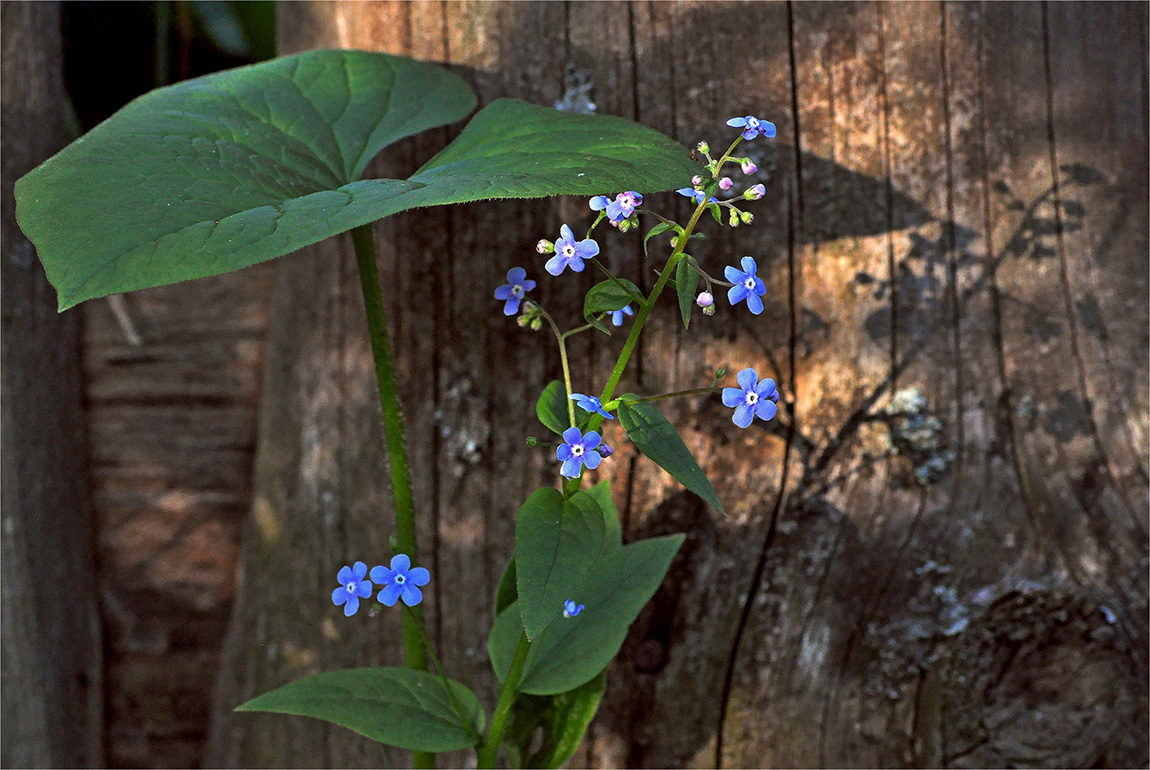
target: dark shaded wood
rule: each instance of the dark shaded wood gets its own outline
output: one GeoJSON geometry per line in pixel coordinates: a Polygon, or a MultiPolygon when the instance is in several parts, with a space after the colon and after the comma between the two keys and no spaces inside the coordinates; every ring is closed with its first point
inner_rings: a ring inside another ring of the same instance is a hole
{"type": "Polygon", "coordinates": [[[3,150],[2,255],[2,402],[3,426],[2,545],[3,669],[1,763],[4,767],[75,767],[103,765],[103,658],[95,579],[92,516],[88,493],[86,432],[83,412],[78,313],[56,314],[56,297],[36,259],[35,250],[16,225],[13,183],[65,144],[65,99],[63,94],[59,4],[53,3],[6,3],[0,6],[3,150]]]}

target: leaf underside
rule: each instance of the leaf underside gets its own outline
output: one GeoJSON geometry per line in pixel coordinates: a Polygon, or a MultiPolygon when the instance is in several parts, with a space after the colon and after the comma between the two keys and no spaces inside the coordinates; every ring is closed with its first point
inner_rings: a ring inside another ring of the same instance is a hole
{"type": "Polygon", "coordinates": [[[503,98],[481,109],[456,140],[407,180],[360,178],[369,161],[385,147],[406,136],[460,120],[475,107],[475,95],[461,78],[436,65],[382,54],[354,51],[311,51],[176,84],[142,96],[15,183],[17,221],[37,248],[62,310],[87,299],[232,271],[283,255],[336,234],[404,210],[486,199],[600,194],[620,189],[665,190],[681,184],[695,169],[684,148],[655,130],[618,118],[569,114],[503,98]]]}

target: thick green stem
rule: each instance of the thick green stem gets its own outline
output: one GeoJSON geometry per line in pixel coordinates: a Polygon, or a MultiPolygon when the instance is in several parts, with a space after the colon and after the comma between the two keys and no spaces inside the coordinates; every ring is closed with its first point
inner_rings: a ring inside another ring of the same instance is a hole
{"type": "MultiPolygon", "coordinates": [[[[359,272],[383,416],[384,432],[391,477],[391,485],[395,509],[395,528],[399,551],[409,556],[413,564],[418,565],[413,494],[409,463],[405,442],[401,406],[390,348],[371,225],[356,227],[351,231],[359,272]]],[[[411,613],[403,615],[403,634],[406,666],[424,672],[427,668],[427,659],[421,639],[424,635],[422,609],[416,606],[411,613]]],[[[413,764],[420,768],[435,768],[435,755],[428,752],[413,752],[413,764]]]]}
{"type": "Polygon", "coordinates": [[[517,688],[531,645],[525,633],[521,633],[510,669],[501,689],[486,742],[478,751],[477,768],[494,768],[498,753],[517,692],[517,688]]]}

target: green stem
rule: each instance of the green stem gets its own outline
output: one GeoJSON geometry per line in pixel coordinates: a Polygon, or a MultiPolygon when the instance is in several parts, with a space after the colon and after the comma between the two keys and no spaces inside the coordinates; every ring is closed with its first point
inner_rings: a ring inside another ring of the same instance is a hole
{"type": "MultiPolygon", "coordinates": [[[[391,475],[391,485],[395,508],[395,528],[399,551],[409,556],[413,564],[418,564],[412,484],[404,436],[402,413],[394,367],[391,355],[371,224],[354,228],[351,232],[360,278],[383,416],[384,433],[391,475]]],[[[406,666],[412,669],[426,671],[427,660],[421,638],[425,636],[421,609],[417,608],[403,619],[403,634],[406,666]]],[[[435,768],[435,755],[428,752],[413,751],[413,764],[419,768],[435,768]]]]}
{"type": "Polygon", "coordinates": [[[531,645],[525,633],[521,633],[510,669],[501,689],[486,742],[478,751],[477,768],[494,768],[498,753],[516,695],[519,682],[531,645]]]}
{"type": "Polygon", "coordinates": [[[669,393],[653,396],[643,397],[631,400],[632,403],[650,402],[660,400],[677,397],[691,395],[706,393],[713,393],[720,389],[716,386],[705,387],[669,393]]]}
{"type": "MultiPolygon", "coordinates": [[[[461,726],[470,733],[478,741],[481,737],[457,700],[451,687],[445,671],[428,638],[424,635],[420,624],[415,624],[421,634],[421,639],[439,675],[454,709],[459,717],[461,726]]],[[[403,609],[406,614],[412,614],[414,609],[403,604],[403,609]]]]}
{"type": "Polygon", "coordinates": [[[548,313],[540,307],[540,312],[552,329],[558,343],[567,397],[566,401],[570,423],[573,428],[576,424],[574,403],[570,398],[572,391],[572,386],[565,342],[566,335],[560,331],[557,325],[548,313]]]}

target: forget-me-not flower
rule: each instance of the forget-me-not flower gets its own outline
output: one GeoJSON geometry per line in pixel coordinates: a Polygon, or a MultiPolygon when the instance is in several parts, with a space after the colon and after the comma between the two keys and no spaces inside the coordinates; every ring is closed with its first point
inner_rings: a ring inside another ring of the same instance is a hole
{"type": "Polygon", "coordinates": [[[713,196],[708,199],[703,191],[691,188],[682,188],[675,191],[685,197],[692,198],[696,204],[703,203],[705,199],[709,202],[716,203],[719,201],[713,196]]]}
{"type": "Polygon", "coordinates": [[[737,374],[738,388],[724,388],[722,392],[722,401],[725,406],[734,408],[733,422],[740,428],[747,428],[756,416],[765,421],[772,419],[777,412],[777,403],[779,396],[775,382],[769,378],[765,378],[760,382],[754,369],[744,369],[737,374]]]}
{"type": "Polygon", "coordinates": [[[572,393],[570,399],[574,401],[578,407],[589,413],[597,413],[608,419],[614,419],[612,415],[605,411],[600,398],[578,393],[572,393]]]}
{"type": "Polygon", "coordinates": [[[373,581],[384,586],[378,596],[378,600],[387,606],[393,606],[400,597],[407,606],[415,606],[422,601],[423,595],[419,587],[427,584],[430,579],[429,571],[422,567],[412,568],[410,558],[404,554],[397,554],[391,559],[390,568],[378,566],[372,568],[370,574],[373,581]]]}
{"type": "Polygon", "coordinates": [[[761,296],[765,295],[766,290],[764,282],[756,276],[757,268],[755,260],[748,255],[741,258],[742,271],[732,266],[726,266],[724,273],[726,280],[734,284],[728,291],[728,299],[733,306],[746,298],[747,305],[752,314],[758,315],[764,310],[761,296]]]}
{"type": "Polygon", "coordinates": [[[634,191],[627,191],[617,195],[613,201],[605,196],[595,196],[590,201],[590,208],[596,211],[605,210],[606,215],[611,222],[616,223],[631,217],[637,207],[642,205],[643,199],[642,195],[634,191]]]}
{"type": "Polygon", "coordinates": [[[536,281],[526,279],[526,271],[519,267],[513,267],[507,274],[507,284],[498,287],[494,293],[495,300],[506,300],[503,312],[507,316],[515,315],[519,311],[519,307],[526,293],[536,287],[536,281]]]}
{"type": "Polygon", "coordinates": [[[571,618],[576,616],[584,610],[585,605],[581,604],[576,604],[572,599],[567,599],[564,603],[563,617],[567,618],[571,618]]]}
{"type": "Polygon", "coordinates": [[[557,459],[562,462],[561,475],[570,478],[577,478],[581,472],[582,465],[592,469],[597,468],[603,459],[597,449],[601,443],[601,435],[593,430],[584,435],[577,427],[571,427],[564,431],[562,435],[564,442],[557,449],[557,459]]]}
{"type": "Polygon", "coordinates": [[[334,605],[344,605],[344,615],[350,617],[359,610],[360,598],[370,598],[372,591],[372,585],[370,581],[364,579],[367,574],[367,565],[363,562],[355,562],[354,566],[343,566],[339,571],[336,578],[341,585],[333,591],[332,598],[334,605]]]}
{"type": "Polygon", "coordinates": [[[609,313],[613,325],[617,327],[622,325],[624,316],[631,316],[635,313],[631,308],[630,303],[619,310],[611,311],[609,313]]]}
{"type": "Polygon", "coordinates": [[[749,116],[731,118],[726,122],[728,126],[743,128],[742,134],[743,140],[750,140],[755,138],[760,135],[770,138],[776,136],[776,128],[774,124],[769,121],[763,120],[753,116],[749,116]]]}
{"type": "Polygon", "coordinates": [[[584,268],[584,261],[599,254],[599,246],[593,239],[585,239],[576,243],[574,235],[569,226],[565,224],[561,228],[561,236],[554,244],[555,255],[547,261],[545,268],[551,275],[558,276],[566,267],[570,267],[574,272],[581,272],[584,268]]]}

